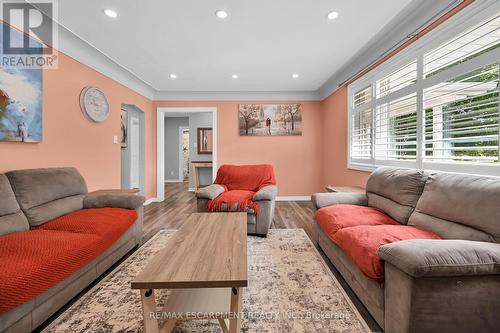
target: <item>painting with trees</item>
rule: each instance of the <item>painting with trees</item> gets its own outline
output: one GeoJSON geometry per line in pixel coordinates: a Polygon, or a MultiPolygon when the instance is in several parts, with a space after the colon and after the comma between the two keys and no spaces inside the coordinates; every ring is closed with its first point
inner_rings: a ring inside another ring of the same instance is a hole
{"type": "Polygon", "coordinates": [[[302,111],[301,104],[239,104],[239,119],[240,135],[245,136],[275,136],[302,135],[302,111]]]}

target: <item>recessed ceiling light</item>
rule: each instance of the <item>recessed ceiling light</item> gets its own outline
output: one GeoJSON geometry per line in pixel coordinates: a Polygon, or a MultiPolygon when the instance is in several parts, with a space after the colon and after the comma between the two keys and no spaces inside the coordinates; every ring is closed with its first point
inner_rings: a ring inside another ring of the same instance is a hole
{"type": "Polygon", "coordinates": [[[339,13],[335,11],[330,11],[332,12],[328,13],[327,18],[331,20],[332,20],[336,19],[339,15],[339,13]]]}
{"type": "Polygon", "coordinates": [[[291,76],[295,79],[299,78],[299,74],[294,74],[291,76]]]}
{"type": "Polygon", "coordinates": [[[223,19],[227,18],[228,14],[226,11],[222,10],[217,10],[215,13],[215,14],[218,18],[223,19]]]}
{"type": "Polygon", "coordinates": [[[172,79],[176,79],[177,77],[177,75],[175,74],[170,74],[170,78],[172,79]]]}
{"type": "Polygon", "coordinates": [[[232,77],[233,79],[237,79],[240,77],[236,74],[233,74],[232,77]]]}
{"type": "Polygon", "coordinates": [[[108,17],[115,18],[118,16],[117,12],[111,9],[105,9],[104,12],[108,17]]]}

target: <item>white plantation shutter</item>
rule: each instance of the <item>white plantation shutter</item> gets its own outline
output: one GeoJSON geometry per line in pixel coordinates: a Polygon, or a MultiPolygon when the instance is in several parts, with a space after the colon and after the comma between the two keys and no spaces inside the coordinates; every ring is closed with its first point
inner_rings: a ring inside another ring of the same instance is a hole
{"type": "Polygon", "coordinates": [[[350,168],[366,170],[383,165],[409,167],[500,176],[499,136],[500,130],[499,120],[500,32],[500,2],[490,7],[497,8],[492,12],[484,9],[480,16],[471,18],[470,23],[459,22],[463,29],[448,29],[448,38],[432,36],[428,45],[425,37],[416,42],[417,46],[401,52],[386,63],[349,85],[350,157],[348,163],[350,168]]]}
{"type": "Polygon", "coordinates": [[[371,159],[372,141],[372,109],[367,109],[367,110],[356,112],[352,115],[351,144],[351,158],[358,160],[364,160],[371,159]]]}
{"type": "Polygon", "coordinates": [[[489,163],[498,161],[499,108],[498,87],[498,78],[499,68],[498,64],[492,64],[461,76],[433,86],[424,91],[425,125],[425,134],[424,138],[425,148],[424,160],[440,162],[480,162],[489,163]]]}
{"type": "Polygon", "coordinates": [[[469,60],[489,50],[495,49],[500,46],[500,15],[491,18],[453,39],[436,48],[430,52],[424,55],[424,75],[427,77],[434,75],[442,70],[450,68],[464,61],[469,60]]]}
{"type": "Polygon", "coordinates": [[[376,81],[376,94],[377,98],[383,97],[399,90],[411,84],[416,82],[417,74],[417,64],[415,60],[379,80],[376,81]]]}
{"type": "Polygon", "coordinates": [[[417,130],[416,93],[396,100],[377,106],[375,116],[375,160],[416,160],[417,130]]]}
{"type": "Polygon", "coordinates": [[[372,88],[373,87],[369,86],[354,94],[354,98],[353,105],[354,103],[354,108],[361,106],[371,101],[372,99],[372,88]]]}

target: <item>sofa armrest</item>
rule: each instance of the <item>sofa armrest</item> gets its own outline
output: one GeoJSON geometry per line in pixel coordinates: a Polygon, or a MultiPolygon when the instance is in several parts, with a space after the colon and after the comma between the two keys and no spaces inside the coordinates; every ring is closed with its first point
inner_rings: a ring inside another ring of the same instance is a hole
{"type": "Polygon", "coordinates": [[[332,193],[316,193],[312,195],[311,199],[316,209],[337,204],[347,204],[365,206],[367,205],[367,197],[365,193],[343,192],[336,192],[332,193]]]}
{"type": "Polygon", "coordinates": [[[195,194],[197,198],[213,200],[214,199],[225,191],[224,187],[220,185],[216,184],[211,184],[211,185],[198,189],[195,194]]]}
{"type": "Polygon", "coordinates": [[[456,276],[487,275],[500,274],[500,244],[496,243],[462,240],[435,240],[413,239],[411,240],[405,240],[385,245],[380,247],[378,252],[381,259],[391,264],[407,274],[414,277],[433,277],[456,276]]]}
{"type": "Polygon", "coordinates": [[[271,201],[275,200],[277,193],[277,186],[273,185],[269,185],[263,187],[258,191],[254,194],[253,199],[255,201],[271,201]]]}
{"type": "Polygon", "coordinates": [[[119,193],[107,194],[89,194],[84,197],[83,202],[83,209],[96,208],[101,208],[110,207],[115,208],[136,209],[142,206],[145,201],[144,196],[132,194],[119,193]]]}

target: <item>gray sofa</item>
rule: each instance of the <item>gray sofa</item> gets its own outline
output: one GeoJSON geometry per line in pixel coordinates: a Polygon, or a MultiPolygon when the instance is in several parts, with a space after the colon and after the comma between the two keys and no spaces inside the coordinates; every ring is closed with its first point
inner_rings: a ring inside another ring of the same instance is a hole
{"type": "Polygon", "coordinates": [[[434,232],[444,239],[440,240],[415,239],[398,241],[380,247],[378,253],[384,267],[384,280],[382,284],[366,277],[353,261],[326,233],[317,222],[317,241],[319,245],[380,326],[388,333],[403,332],[498,332],[500,328],[500,237],[500,179],[443,173],[426,173],[421,171],[389,168],[379,168],[371,174],[367,182],[365,194],[347,193],[317,193],[312,199],[316,209],[338,204],[348,204],[374,207],[384,212],[401,224],[413,226],[434,232]]]}
{"type": "MultiPolygon", "coordinates": [[[[247,210],[247,233],[260,236],[266,236],[274,216],[275,206],[275,200],[277,193],[277,187],[274,185],[269,185],[263,187],[253,195],[253,200],[259,204],[260,210],[258,215],[256,215],[252,208],[247,210]]],[[[221,185],[216,184],[212,184],[198,190],[196,193],[197,201],[197,212],[208,212],[208,201],[214,199],[225,191],[221,185]]]]}
{"type": "Polygon", "coordinates": [[[49,289],[26,302],[5,312],[0,313],[0,332],[29,332],[35,329],[97,278],[132,249],[141,243],[143,211],[142,206],[145,198],[140,196],[121,194],[88,194],[87,187],[83,178],[75,168],[50,168],[45,169],[17,170],[0,175],[0,248],[7,238],[12,239],[13,234],[32,233],[31,228],[42,225],[60,216],[83,209],[111,207],[133,209],[137,211],[138,218],[114,243],[97,257],[49,289]]]}

